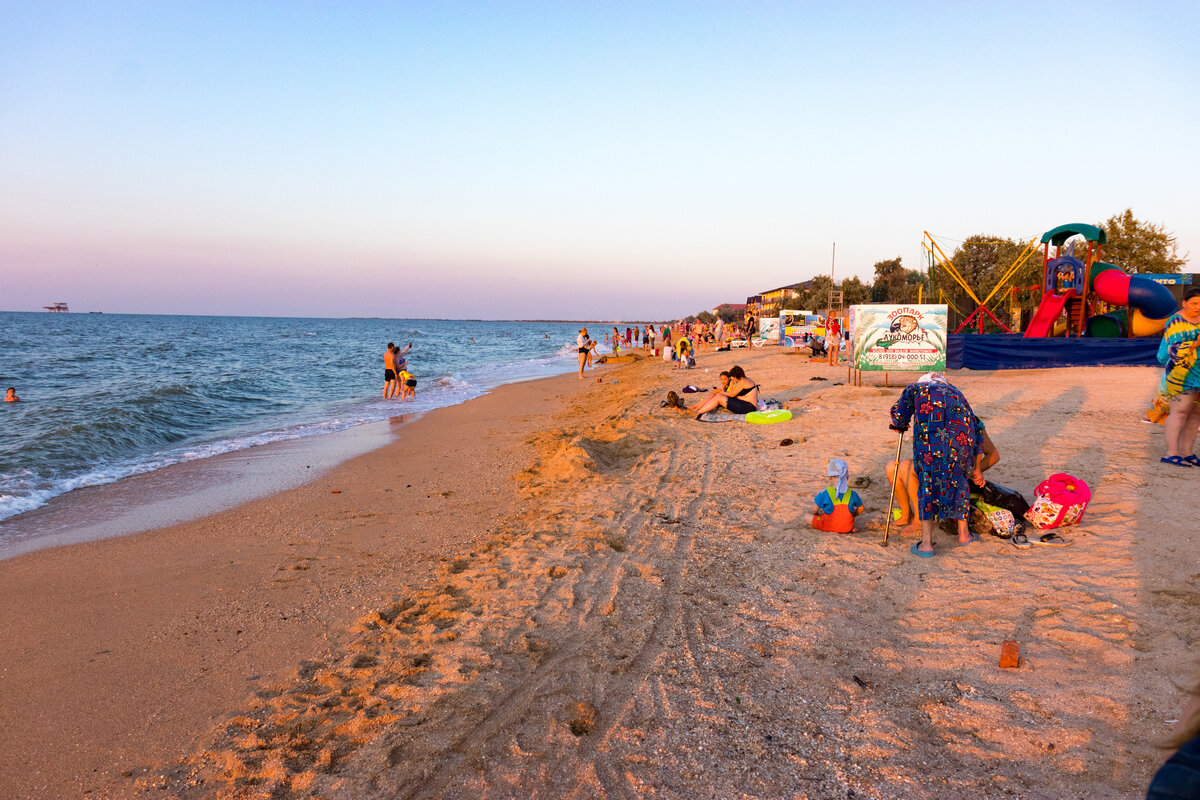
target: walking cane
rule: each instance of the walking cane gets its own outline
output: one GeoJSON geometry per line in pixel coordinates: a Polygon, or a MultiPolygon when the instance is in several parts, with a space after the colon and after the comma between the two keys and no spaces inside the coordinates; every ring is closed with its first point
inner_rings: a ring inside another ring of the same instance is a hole
{"type": "Polygon", "coordinates": [[[889,500],[889,506],[887,512],[887,518],[885,526],[885,533],[882,545],[884,547],[888,547],[888,538],[890,530],[890,525],[893,519],[893,513],[892,508],[895,496],[896,486],[899,481],[899,466],[904,436],[904,431],[901,429],[897,447],[895,465],[889,500]]]}

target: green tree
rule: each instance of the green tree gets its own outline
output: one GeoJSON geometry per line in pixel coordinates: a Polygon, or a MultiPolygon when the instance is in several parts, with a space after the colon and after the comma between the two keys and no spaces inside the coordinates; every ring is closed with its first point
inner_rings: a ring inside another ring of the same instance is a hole
{"type": "Polygon", "coordinates": [[[696,316],[696,320],[704,324],[712,324],[716,322],[717,318],[713,313],[707,310],[699,312],[696,316]]]}
{"type": "MultiPolygon", "coordinates": [[[[975,234],[963,241],[951,256],[951,262],[966,283],[980,300],[987,298],[1024,250],[1026,246],[1007,238],[984,234],[975,234]]],[[[936,269],[936,289],[944,293],[951,307],[950,328],[954,328],[976,309],[976,303],[945,269],[938,265],[936,269]]],[[[1010,287],[1041,284],[1042,259],[1035,255],[1030,257],[1019,271],[1008,278],[1005,285],[988,303],[988,307],[1004,322],[1008,323],[1006,299],[1010,287]]],[[[1037,294],[1024,293],[1021,301],[1022,307],[1032,307],[1036,302],[1037,294]]]]}
{"type": "Polygon", "coordinates": [[[878,262],[874,266],[875,278],[870,290],[870,301],[876,303],[896,304],[903,303],[915,303],[920,295],[919,288],[923,279],[920,272],[903,268],[901,256],[896,258],[878,262]]]}
{"type": "Polygon", "coordinates": [[[869,301],[871,297],[872,287],[865,284],[856,276],[853,276],[843,281],[842,281],[839,287],[842,291],[844,296],[844,304],[846,307],[863,304],[869,301]]]}
{"type": "Polygon", "coordinates": [[[1126,209],[1123,213],[1112,216],[1107,222],[1098,223],[1106,232],[1107,242],[1103,250],[1103,258],[1124,268],[1131,273],[1179,274],[1188,263],[1189,254],[1179,255],[1175,235],[1167,231],[1163,225],[1139,221],[1133,215],[1131,209],[1126,209]]]}

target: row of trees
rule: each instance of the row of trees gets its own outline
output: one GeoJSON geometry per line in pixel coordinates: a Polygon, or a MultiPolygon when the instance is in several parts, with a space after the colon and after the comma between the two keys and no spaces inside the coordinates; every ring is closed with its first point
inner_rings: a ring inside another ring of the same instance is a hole
{"type": "MultiPolygon", "coordinates": [[[[844,279],[838,284],[845,306],[869,303],[898,304],[917,302],[919,296],[929,303],[948,302],[953,316],[960,319],[976,307],[968,294],[942,270],[936,270],[932,281],[924,272],[905,268],[899,257],[874,263],[874,283],[868,284],[855,277],[844,279]]],[[[1096,225],[1105,230],[1107,238],[1102,258],[1133,273],[1179,274],[1188,263],[1189,254],[1179,254],[1175,235],[1162,225],[1137,220],[1129,208],[1096,225]]],[[[1009,238],[977,233],[964,239],[949,258],[980,300],[987,296],[1020,255],[1025,245],[1009,238]]],[[[1023,310],[1035,307],[1040,297],[1043,261],[1039,253],[1031,257],[1021,270],[1010,279],[1004,291],[1010,286],[1019,287],[1014,298],[1023,310]]],[[[789,308],[822,309],[827,307],[831,281],[828,275],[816,276],[786,304],[789,308]]],[[[719,316],[728,322],[740,321],[741,313],[722,305],[717,316],[706,310],[688,319],[711,323],[719,316]]]]}

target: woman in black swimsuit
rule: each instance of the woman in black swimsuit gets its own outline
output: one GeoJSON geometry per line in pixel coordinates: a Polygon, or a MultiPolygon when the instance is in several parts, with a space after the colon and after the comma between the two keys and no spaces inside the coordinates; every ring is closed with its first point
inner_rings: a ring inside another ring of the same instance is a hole
{"type": "Polygon", "coordinates": [[[757,410],[759,386],[748,379],[740,366],[733,366],[728,373],[729,383],[720,390],[714,391],[701,404],[686,409],[689,413],[693,413],[698,417],[718,407],[724,407],[733,414],[744,414],[757,410]]]}

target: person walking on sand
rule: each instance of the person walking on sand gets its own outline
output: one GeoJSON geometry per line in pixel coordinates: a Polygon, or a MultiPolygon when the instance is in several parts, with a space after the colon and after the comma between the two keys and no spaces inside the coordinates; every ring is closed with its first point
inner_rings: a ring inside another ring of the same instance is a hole
{"type": "Polygon", "coordinates": [[[590,338],[586,327],[581,328],[577,336],[577,349],[579,365],[578,377],[582,379],[585,366],[590,359],[590,351],[591,347],[590,338]]]}
{"type": "Polygon", "coordinates": [[[934,556],[932,537],[935,517],[956,522],[959,542],[965,545],[975,541],[967,526],[969,507],[969,480],[983,484],[978,461],[982,454],[983,428],[963,394],[948,382],[943,373],[927,373],[905,389],[891,410],[891,428],[902,433],[909,428],[910,421],[916,422],[913,440],[913,462],[917,478],[917,514],[920,520],[922,540],[909,549],[913,554],[925,558],[934,556]]]}

